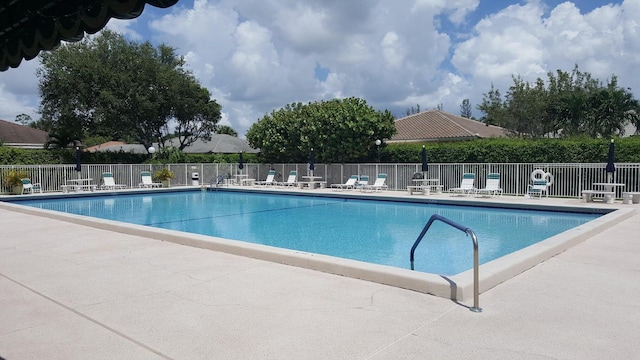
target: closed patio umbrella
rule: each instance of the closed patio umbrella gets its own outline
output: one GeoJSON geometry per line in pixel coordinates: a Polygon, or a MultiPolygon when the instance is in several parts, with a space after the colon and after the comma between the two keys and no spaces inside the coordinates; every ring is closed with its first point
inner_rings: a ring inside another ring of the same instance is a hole
{"type": "Polygon", "coordinates": [[[421,155],[422,168],[421,166],[422,172],[427,172],[428,170],[428,165],[427,160],[426,149],[424,145],[423,144],[421,155]]]}
{"type": "Polygon", "coordinates": [[[614,158],[614,141],[612,138],[609,147],[607,162],[606,168],[607,176],[607,182],[612,182],[613,180],[613,176],[615,171],[614,158]]]}
{"type": "Polygon", "coordinates": [[[76,163],[75,170],[79,173],[81,170],[81,154],[80,147],[77,146],[75,151],[75,155],[76,163]]]}
{"type": "Polygon", "coordinates": [[[313,176],[313,171],[314,173],[315,166],[314,161],[315,163],[315,157],[314,150],[315,149],[311,148],[309,158],[309,165],[310,175],[313,176]]]}
{"type": "MultiPolygon", "coordinates": [[[[243,153],[241,152],[239,156],[239,160],[238,169],[242,170],[244,168],[243,159],[243,153]]],[[[242,171],[239,172],[242,173],[242,171]]]]}

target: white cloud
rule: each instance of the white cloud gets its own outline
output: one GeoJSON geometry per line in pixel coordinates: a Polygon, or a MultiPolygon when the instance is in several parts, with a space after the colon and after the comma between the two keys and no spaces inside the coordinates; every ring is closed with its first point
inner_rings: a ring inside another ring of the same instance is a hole
{"type": "Polygon", "coordinates": [[[544,74],[543,45],[540,38],[544,32],[541,23],[541,17],[543,10],[540,4],[534,3],[529,3],[523,6],[513,5],[497,14],[482,20],[475,27],[476,35],[456,46],[452,62],[458,69],[471,74],[476,78],[487,80],[502,79],[509,82],[511,74],[515,74],[540,76],[544,74]]]}
{"type": "Polygon", "coordinates": [[[139,19],[120,20],[122,19],[111,19],[107,24],[106,28],[123,35],[132,40],[137,41],[145,41],[144,37],[139,33],[132,28],[139,19]]]}
{"type": "MultiPolygon", "coordinates": [[[[223,123],[232,126],[242,137],[251,125],[265,114],[293,102],[305,102],[353,96],[361,97],[377,109],[388,109],[401,116],[408,107],[418,104],[425,110],[443,104],[446,111],[457,114],[462,100],[468,97],[475,108],[493,83],[503,92],[512,84],[511,75],[521,75],[525,80],[546,79],[546,73],[558,69],[570,71],[575,64],[595,77],[606,80],[614,73],[619,76],[620,84],[638,90],[636,71],[640,63],[640,0],[619,1],[587,11],[581,10],[579,1],[544,0],[515,1],[493,13],[476,13],[488,4],[477,0],[360,0],[342,1],[310,0],[303,2],[292,0],[265,1],[245,0],[197,1],[183,1],[163,12],[155,12],[153,20],[138,19],[136,23],[111,20],[110,25],[131,36],[142,36],[146,20],[152,32],[145,39],[167,43],[185,57],[188,67],[223,107],[223,123]],[[325,79],[315,79],[317,65],[328,71],[325,79]],[[475,23],[468,23],[471,18],[480,19],[475,23]]],[[[24,75],[23,67],[0,74],[0,116],[15,118],[14,112],[34,105],[20,96],[29,90],[33,99],[38,94],[34,75],[25,75],[26,80],[16,81],[24,75]],[[5,103],[22,104],[20,109],[10,109],[5,103]]]]}
{"type": "Polygon", "coordinates": [[[471,37],[455,46],[452,61],[459,71],[472,81],[469,93],[477,105],[482,99],[481,93],[486,92],[492,83],[504,93],[512,83],[511,75],[519,75],[529,82],[538,78],[547,79],[547,72],[558,70],[571,71],[576,63],[581,69],[604,82],[615,73],[623,86],[632,86],[637,92],[638,86],[634,69],[640,68],[638,25],[637,19],[640,14],[638,1],[625,1],[622,5],[604,5],[588,13],[581,12],[573,2],[564,2],[552,9],[545,18],[545,6],[539,1],[531,1],[523,5],[513,5],[478,22],[471,37]]]}
{"type": "Polygon", "coordinates": [[[381,44],[383,55],[386,62],[391,68],[399,68],[403,64],[405,56],[406,50],[399,37],[395,32],[389,32],[383,37],[381,44]]]}
{"type": "Polygon", "coordinates": [[[35,74],[36,70],[39,65],[38,58],[27,61],[23,61],[18,68],[8,70],[0,73],[0,119],[10,121],[14,121],[17,115],[22,114],[27,114],[34,120],[39,119],[38,110],[38,83],[35,74]]]}
{"type": "Polygon", "coordinates": [[[412,6],[411,11],[414,12],[425,10],[431,12],[435,15],[442,13],[449,14],[449,20],[455,24],[460,24],[464,22],[465,18],[468,14],[476,9],[480,2],[479,0],[416,0],[412,6]]]}

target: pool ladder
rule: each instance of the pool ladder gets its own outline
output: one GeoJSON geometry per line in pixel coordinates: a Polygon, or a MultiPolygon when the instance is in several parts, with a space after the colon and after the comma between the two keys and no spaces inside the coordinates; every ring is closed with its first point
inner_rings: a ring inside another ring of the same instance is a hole
{"type": "Polygon", "coordinates": [[[210,185],[210,189],[215,190],[222,184],[223,184],[226,177],[225,175],[220,175],[213,179],[210,185]]]}
{"type": "Polygon", "coordinates": [[[469,236],[470,236],[473,242],[474,254],[474,305],[469,309],[474,312],[481,312],[482,310],[479,306],[479,275],[478,244],[476,235],[472,230],[440,215],[436,214],[432,215],[413,245],[411,249],[410,256],[411,270],[414,270],[414,253],[416,248],[431,226],[434,221],[439,220],[455,228],[464,232],[469,236]]]}

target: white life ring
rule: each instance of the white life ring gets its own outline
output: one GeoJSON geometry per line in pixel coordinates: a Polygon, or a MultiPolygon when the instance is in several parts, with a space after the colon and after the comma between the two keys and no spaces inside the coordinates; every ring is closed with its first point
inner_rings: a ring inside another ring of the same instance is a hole
{"type": "Polygon", "coordinates": [[[547,178],[547,187],[549,187],[553,184],[554,180],[554,178],[552,174],[548,172],[545,174],[545,178],[547,178]]]}
{"type": "Polygon", "coordinates": [[[544,170],[540,169],[535,169],[531,174],[531,181],[543,180],[545,177],[547,173],[544,170]]]}
{"type": "Polygon", "coordinates": [[[552,174],[541,169],[537,169],[532,172],[530,177],[531,181],[546,180],[547,182],[547,187],[551,186],[553,184],[554,178],[552,174]]]}

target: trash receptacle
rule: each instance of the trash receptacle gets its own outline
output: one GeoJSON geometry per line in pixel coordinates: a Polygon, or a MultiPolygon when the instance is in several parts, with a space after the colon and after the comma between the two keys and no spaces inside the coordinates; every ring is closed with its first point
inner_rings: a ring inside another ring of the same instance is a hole
{"type": "Polygon", "coordinates": [[[197,172],[193,172],[191,176],[192,184],[192,185],[197,186],[199,185],[199,173],[197,172]]]}

